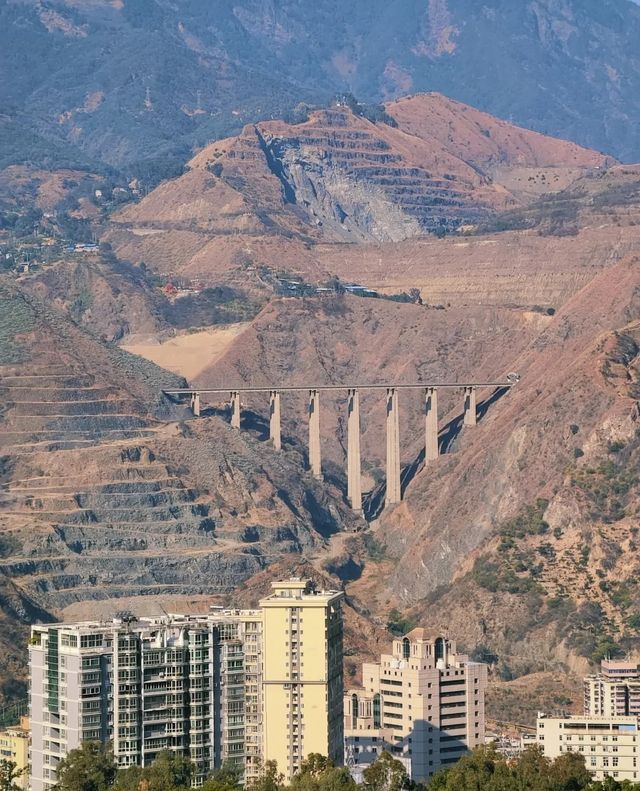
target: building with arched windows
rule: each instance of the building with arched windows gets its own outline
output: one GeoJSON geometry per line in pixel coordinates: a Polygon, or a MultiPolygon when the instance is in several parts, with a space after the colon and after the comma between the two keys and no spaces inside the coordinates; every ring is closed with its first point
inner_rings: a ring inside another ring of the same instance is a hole
{"type": "Polygon", "coordinates": [[[413,780],[425,781],[441,768],[454,763],[467,751],[484,742],[484,698],[487,682],[487,666],[481,663],[470,662],[466,656],[457,653],[455,642],[443,635],[428,633],[426,629],[418,628],[393,641],[391,654],[382,655],[379,663],[363,663],[362,673],[363,687],[346,691],[344,701],[345,754],[347,765],[360,768],[372,762],[385,749],[404,762],[413,780]]]}

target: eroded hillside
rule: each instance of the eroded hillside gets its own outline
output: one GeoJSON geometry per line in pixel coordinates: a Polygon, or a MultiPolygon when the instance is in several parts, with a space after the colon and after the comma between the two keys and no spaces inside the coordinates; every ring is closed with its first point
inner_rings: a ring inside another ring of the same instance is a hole
{"type": "MultiPolygon", "coordinates": [[[[307,480],[300,455],[296,448],[277,458],[251,436],[238,434],[216,417],[185,423],[190,413],[164,400],[160,389],[181,384],[181,379],[116,348],[104,346],[61,315],[13,285],[3,283],[0,291],[1,325],[0,501],[2,608],[4,622],[54,616],[73,602],[150,594],[224,593],[281,556],[318,551],[336,531],[357,525],[336,491],[307,480]]],[[[12,647],[12,669],[25,660],[23,649],[12,647]]]]}

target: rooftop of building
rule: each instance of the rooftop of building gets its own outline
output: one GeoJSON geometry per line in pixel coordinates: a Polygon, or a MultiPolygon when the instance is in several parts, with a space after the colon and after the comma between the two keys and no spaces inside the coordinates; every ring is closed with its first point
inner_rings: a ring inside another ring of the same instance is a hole
{"type": "Polygon", "coordinates": [[[118,615],[110,619],[98,619],[70,622],[57,622],[32,626],[32,635],[47,632],[52,629],[80,634],[90,634],[98,632],[121,632],[127,630],[138,633],[160,628],[197,626],[201,627],[217,623],[238,620],[260,620],[262,607],[280,603],[285,599],[299,599],[307,603],[315,603],[321,605],[341,599],[344,595],[342,591],[332,590],[318,590],[311,580],[294,577],[285,580],[272,582],[272,593],[260,600],[258,609],[240,609],[212,607],[208,613],[200,614],[166,613],[161,615],[136,616],[129,614],[118,615]]]}
{"type": "Polygon", "coordinates": [[[438,632],[431,631],[422,627],[416,627],[398,639],[404,639],[426,641],[432,642],[439,638],[445,640],[449,640],[446,636],[438,632]]]}
{"type": "Polygon", "coordinates": [[[260,600],[260,607],[282,606],[283,601],[294,599],[309,603],[315,603],[322,605],[345,597],[343,591],[333,590],[318,590],[312,580],[292,577],[287,580],[275,581],[271,583],[272,592],[260,600]]]}
{"type": "Polygon", "coordinates": [[[570,714],[566,715],[547,715],[539,711],[538,718],[538,726],[541,722],[548,721],[557,721],[565,723],[565,729],[587,730],[591,729],[606,728],[611,730],[638,731],[640,724],[637,716],[629,715],[615,715],[615,716],[570,714]]]}
{"type": "Polygon", "coordinates": [[[200,626],[233,620],[259,619],[261,610],[213,609],[209,612],[202,614],[189,614],[169,613],[153,616],[131,616],[115,617],[109,620],[89,620],[74,622],[58,622],[46,624],[39,624],[32,627],[32,633],[48,631],[53,629],[89,634],[100,630],[118,632],[128,630],[138,632],[161,627],[183,627],[191,625],[200,626]]]}

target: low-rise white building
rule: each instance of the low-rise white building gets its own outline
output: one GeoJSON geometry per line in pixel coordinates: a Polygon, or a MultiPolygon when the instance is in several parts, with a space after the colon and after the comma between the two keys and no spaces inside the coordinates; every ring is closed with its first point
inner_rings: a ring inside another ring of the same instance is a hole
{"type": "Polygon", "coordinates": [[[613,717],[585,715],[581,716],[552,717],[540,714],[537,721],[537,740],[546,757],[553,759],[567,752],[574,752],[584,756],[586,768],[590,771],[596,780],[601,780],[608,776],[620,781],[627,780],[634,782],[640,781],[640,727],[638,718],[631,716],[617,716],[613,717]]]}

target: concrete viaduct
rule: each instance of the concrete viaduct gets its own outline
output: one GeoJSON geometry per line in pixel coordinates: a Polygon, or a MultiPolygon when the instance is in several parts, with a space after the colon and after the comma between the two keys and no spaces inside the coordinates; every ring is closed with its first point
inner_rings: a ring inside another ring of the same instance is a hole
{"type": "Polygon", "coordinates": [[[269,393],[269,437],[275,450],[281,450],[281,394],[308,392],[308,453],[309,469],[315,478],[322,480],[320,429],[320,393],[341,391],[347,393],[347,496],[353,511],[362,512],[361,463],[360,452],[360,390],[380,390],[386,394],[386,504],[398,503],[401,499],[401,475],[398,394],[401,390],[422,390],[424,394],[425,440],[425,463],[433,462],[439,456],[438,435],[438,389],[460,390],[463,395],[463,425],[475,426],[477,422],[477,408],[476,391],[481,388],[509,389],[519,380],[518,374],[509,374],[506,381],[463,384],[457,383],[373,385],[263,388],[247,387],[240,389],[217,388],[213,389],[188,388],[163,391],[165,395],[188,400],[194,415],[198,417],[201,412],[201,395],[229,393],[231,427],[239,429],[241,421],[241,401],[243,394],[269,393]]]}

